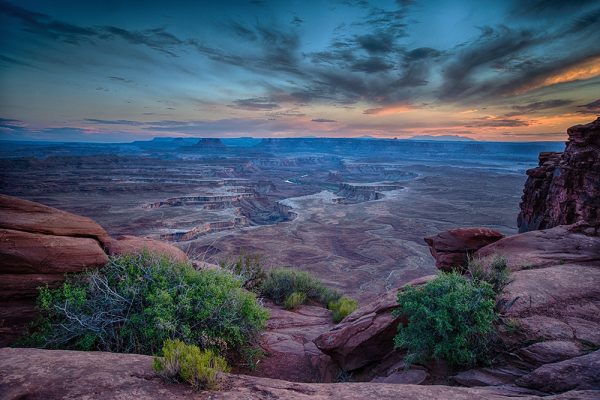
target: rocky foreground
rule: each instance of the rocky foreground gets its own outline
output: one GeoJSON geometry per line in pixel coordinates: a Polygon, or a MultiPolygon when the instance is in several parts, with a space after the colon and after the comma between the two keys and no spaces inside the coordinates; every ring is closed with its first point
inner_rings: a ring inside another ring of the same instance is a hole
{"type": "MultiPolygon", "coordinates": [[[[542,399],[536,395],[508,391],[494,387],[482,388],[467,388],[439,386],[400,385],[376,383],[348,383],[326,384],[297,383],[280,380],[239,375],[228,375],[223,383],[221,390],[214,392],[195,392],[183,385],[166,383],[152,371],[152,356],[91,352],[59,351],[3,348],[0,352],[0,397],[8,399],[51,399],[60,398],[77,399],[81,398],[104,399],[262,399],[354,399],[377,400],[381,399],[408,400],[475,400],[482,399],[497,400],[518,397],[524,399],[542,399]]],[[[598,391],[582,390],[543,398],[550,400],[590,400],[598,398],[598,391]]]]}

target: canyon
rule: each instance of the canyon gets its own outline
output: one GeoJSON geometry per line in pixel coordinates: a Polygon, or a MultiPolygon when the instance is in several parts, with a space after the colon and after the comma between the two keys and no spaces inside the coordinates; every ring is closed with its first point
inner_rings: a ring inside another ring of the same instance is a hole
{"type": "MultiPolygon", "coordinates": [[[[343,141],[323,144],[332,155],[297,156],[296,149],[315,151],[311,140],[297,140],[291,150],[278,141],[266,140],[264,146],[288,155],[250,161],[237,159],[238,155],[190,164],[187,176],[180,181],[172,160],[163,155],[161,169],[140,180],[141,174],[147,155],[109,157],[94,155],[82,156],[76,169],[65,156],[14,160],[6,181],[17,182],[17,172],[30,172],[12,192],[44,203],[63,204],[68,211],[84,206],[85,197],[94,205],[83,217],[10,196],[0,196],[3,263],[0,299],[12,313],[17,328],[32,317],[34,287],[42,281],[54,286],[62,280],[60,273],[103,264],[107,256],[148,248],[196,263],[198,268],[217,268],[211,263],[243,251],[268,255],[267,266],[289,265],[312,272],[326,284],[358,298],[361,306],[338,324],[331,324],[329,310],[309,304],[290,312],[267,302],[272,315],[259,343],[267,355],[255,370],[236,369],[219,393],[195,393],[186,388],[161,381],[150,369],[150,358],[136,355],[0,348],[0,388],[11,397],[39,398],[52,394],[75,397],[98,393],[98,397],[191,398],[308,398],[547,399],[594,399],[600,389],[600,226],[597,190],[600,186],[600,120],[571,128],[564,152],[558,153],[555,144],[540,144],[539,166],[531,165],[526,174],[507,158],[500,162],[487,153],[469,161],[426,157],[392,162],[400,149],[388,154],[375,143],[367,143],[368,150],[378,152],[378,163],[352,152],[366,145],[343,141]],[[497,300],[502,314],[497,329],[497,354],[492,365],[475,368],[451,368],[442,361],[405,366],[403,350],[394,349],[392,339],[399,323],[406,323],[395,299],[399,290],[431,281],[437,270],[465,272],[465,262],[474,257],[488,267],[499,254],[506,259],[511,279],[497,300]],[[96,173],[81,166],[117,159],[112,167],[123,182],[137,182],[121,193],[125,205],[116,203],[117,192],[96,173]],[[37,164],[66,171],[45,182],[39,181],[42,171],[30,166],[37,164]],[[100,225],[86,217],[96,213],[100,225]],[[342,375],[353,381],[338,383],[342,375]],[[76,171],[84,177],[81,181],[74,179],[76,171]],[[88,185],[97,185],[90,195],[88,185]]],[[[234,152],[224,144],[211,139],[179,151],[234,152]]],[[[419,148],[475,145],[480,153],[488,144],[416,144],[419,148]]]]}

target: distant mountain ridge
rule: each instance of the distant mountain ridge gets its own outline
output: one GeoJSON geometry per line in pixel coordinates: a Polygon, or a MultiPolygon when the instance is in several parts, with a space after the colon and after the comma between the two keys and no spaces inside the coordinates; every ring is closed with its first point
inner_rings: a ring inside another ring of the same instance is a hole
{"type": "Polygon", "coordinates": [[[407,140],[411,140],[434,141],[476,141],[476,140],[468,137],[456,135],[441,135],[437,136],[431,135],[417,135],[406,139],[407,140]]]}

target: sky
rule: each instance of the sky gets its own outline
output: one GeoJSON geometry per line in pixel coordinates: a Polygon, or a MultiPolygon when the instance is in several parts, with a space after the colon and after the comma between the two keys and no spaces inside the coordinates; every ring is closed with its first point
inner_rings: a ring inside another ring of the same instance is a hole
{"type": "Polygon", "coordinates": [[[515,0],[363,1],[359,0],[193,1],[126,1],[0,0],[0,140],[96,141],[101,142],[144,140],[159,136],[196,137],[294,137],[301,136],[406,138],[418,135],[458,135],[480,140],[519,141],[564,140],[566,127],[594,120],[600,113],[600,0],[515,0]]]}

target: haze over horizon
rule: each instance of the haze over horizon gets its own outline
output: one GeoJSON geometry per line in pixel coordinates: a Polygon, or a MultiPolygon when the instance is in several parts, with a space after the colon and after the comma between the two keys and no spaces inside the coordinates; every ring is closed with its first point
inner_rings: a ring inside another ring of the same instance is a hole
{"type": "Polygon", "coordinates": [[[22,0],[0,2],[0,140],[33,140],[111,142],[146,140],[159,136],[196,137],[296,137],[300,136],[408,138],[420,135],[455,135],[478,140],[511,141],[564,141],[566,127],[594,120],[600,111],[600,2],[591,0],[559,1],[407,1],[249,1],[193,2],[115,1],[87,2],[22,0]]]}

